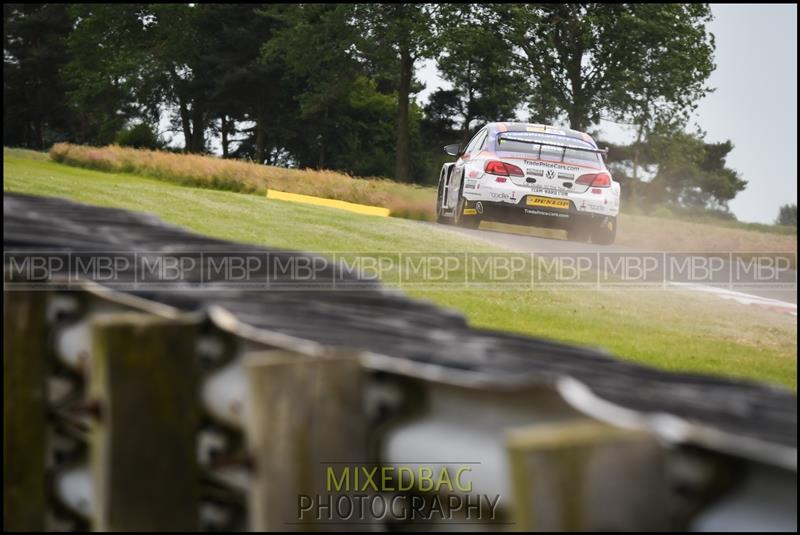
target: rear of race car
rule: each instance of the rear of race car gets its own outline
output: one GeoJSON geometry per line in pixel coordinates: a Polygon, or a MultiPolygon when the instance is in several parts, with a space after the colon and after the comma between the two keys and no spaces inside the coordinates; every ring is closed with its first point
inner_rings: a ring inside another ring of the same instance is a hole
{"type": "Polygon", "coordinates": [[[587,134],[536,125],[512,125],[526,130],[491,130],[486,148],[465,169],[463,195],[477,216],[483,219],[546,226],[566,229],[571,240],[586,241],[590,236],[595,243],[613,243],[616,232],[616,221],[620,206],[620,185],[613,180],[601,157],[602,153],[587,134]]]}

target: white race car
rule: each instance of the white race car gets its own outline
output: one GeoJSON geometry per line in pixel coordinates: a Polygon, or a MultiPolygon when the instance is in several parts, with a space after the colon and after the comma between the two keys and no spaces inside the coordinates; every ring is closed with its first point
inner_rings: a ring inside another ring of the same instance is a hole
{"type": "Polygon", "coordinates": [[[458,144],[445,146],[445,152],[459,158],[453,163],[446,163],[440,172],[437,200],[437,221],[475,228],[482,219],[567,229],[568,239],[607,245],[615,241],[620,203],[620,184],[613,179],[604,162],[605,151],[600,149],[588,134],[558,127],[528,123],[505,122],[488,124],[478,131],[463,149],[458,144]]]}

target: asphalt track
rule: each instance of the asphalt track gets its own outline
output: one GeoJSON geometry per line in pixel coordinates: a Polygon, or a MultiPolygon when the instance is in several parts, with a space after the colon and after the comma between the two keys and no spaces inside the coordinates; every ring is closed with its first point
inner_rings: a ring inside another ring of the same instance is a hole
{"type": "MultiPolygon", "coordinates": [[[[495,230],[462,228],[452,225],[438,225],[434,223],[422,223],[429,225],[435,225],[441,229],[448,229],[514,252],[564,253],[624,253],[655,252],[653,251],[642,251],[616,244],[608,246],[574,242],[563,239],[541,237],[495,230]]],[[[699,286],[694,288],[684,287],[701,291],[706,291],[734,302],[763,305],[769,308],[793,310],[796,315],[797,293],[797,274],[796,269],[786,273],[791,280],[789,284],[781,284],[779,288],[774,285],[748,285],[746,289],[737,291],[724,290],[713,292],[713,288],[699,286]],[[770,303],[774,299],[777,303],[770,303]]],[[[719,276],[724,279],[730,276],[731,265],[727,261],[719,276]]]]}

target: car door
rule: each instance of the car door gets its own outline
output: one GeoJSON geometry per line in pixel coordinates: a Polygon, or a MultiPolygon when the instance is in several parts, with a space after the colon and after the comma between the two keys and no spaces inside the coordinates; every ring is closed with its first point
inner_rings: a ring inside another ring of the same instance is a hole
{"type": "Polygon", "coordinates": [[[457,160],[454,165],[450,174],[450,179],[446,204],[448,209],[455,207],[458,199],[461,184],[464,178],[465,166],[469,164],[471,160],[481,149],[484,143],[488,133],[487,128],[483,128],[471,139],[461,156],[457,160]]]}

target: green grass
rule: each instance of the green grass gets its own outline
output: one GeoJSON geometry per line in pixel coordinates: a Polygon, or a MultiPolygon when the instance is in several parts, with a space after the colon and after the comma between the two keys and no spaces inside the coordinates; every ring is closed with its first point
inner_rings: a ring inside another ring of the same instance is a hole
{"type": "Polygon", "coordinates": [[[4,147],[3,151],[4,155],[4,159],[8,157],[33,160],[46,161],[50,160],[50,157],[48,153],[43,151],[37,151],[26,149],[4,147]]]}
{"type": "MultiPolygon", "coordinates": [[[[662,368],[750,378],[796,388],[796,318],[699,294],[674,290],[478,290],[434,290],[421,288],[407,290],[409,294],[463,312],[473,325],[601,347],[619,357],[662,368]]],[[[322,252],[485,252],[498,251],[485,243],[470,240],[447,229],[397,218],[375,218],[336,210],[268,200],[260,196],[179,186],[138,176],[95,171],[58,164],[22,151],[4,151],[4,190],[64,197],[83,202],[151,212],[171,222],[214,237],[284,248],[322,252]]]]}

